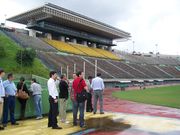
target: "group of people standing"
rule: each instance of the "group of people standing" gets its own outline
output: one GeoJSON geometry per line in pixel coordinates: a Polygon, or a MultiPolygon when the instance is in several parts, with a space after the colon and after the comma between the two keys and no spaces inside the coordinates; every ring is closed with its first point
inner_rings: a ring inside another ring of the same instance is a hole
{"type": "Polygon", "coordinates": [[[66,111],[67,101],[69,94],[69,88],[70,90],[70,96],[73,106],[73,126],[77,126],[79,121],[79,126],[83,128],[85,125],[84,118],[85,104],[86,102],[86,111],[89,112],[93,112],[93,114],[96,114],[97,110],[97,102],[99,99],[100,107],[100,114],[104,114],[103,107],[103,99],[104,83],[100,73],[98,73],[96,78],[95,76],[94,80],[90,75],[88,78],[89,82],[88,80],[87,84],[84,78],[84,73],[80,71],[75,74],[74,72],[73,76],[73,80],[70,87],[70,84],[65,75],[61,75],[60,79],[55,71],[51,71],[50,74],[50,78],[47,83],[49,94],[49,98],[50,108],[48,118],[48,127],[50,127],[53,129],[62,129],[62,127],[58,126],[58,122],[57,118],[58,114],[58,98],[60,101],[60,118],[62,123],[69,123],[66,119],[66,111]],[[84,92],[82,91],[86,91],[86,97],[87,101],[84,101],[86,100],[80,102],[76,99],[78,94],[84,92]],[[94,96],[94,105],[92,108],[92,92],[94,96]],[[59,89],[59,93],[58,95],[57,83],[58,82],[59,89]],[[78,111],[79,109],[79,120],[77,117],[78,111]]]}
{"type": "MultiPolygon", "coordinates": [[[[66,118],[67,103],[69,96],[69,92],[73,107],[73,125],[76,126],[79,124],[80,128],[85,126],[84,117],[85,105],[86,103],[86,112],[93,112],[95,115],[97,111],[97,102],[99,99],[100,107],[100,114],[104,114],[103,107],[103,99],[104,83],[100,73],[97,74],[97,77],[94,78],[89,75],[87,83],[84,78],[84,73],[80,71],[73,74],[73,81],[70,83],[66,76],[61,74],[60,79],[55,71],[51,71],[49,75],[50,77],[47,83],[48,90],[49,94],[49,105],[50,103],[48,118],[48,127],[51,127],[53,129],[63,129],[58,124],[57,116],[60,115],[60,122],[68,124],[69,122],[66,118]],[[77,100],[77,95],[83,93],[81,92],[86,91],[86,100],[81,101],[77,100]],[[94,97],[94,102],[92,106],[92,94],[94,97]],[[60,107],[58,111],[58,101],[59,99],[60,107]],[[77,117],[78,111],[79,109],[79,120],[77,117]]],[[[15,85],[14,81],[14,77],[12,73],[7,74],[7,80],[3,81],[2,79],[5,75],[5,71],[2,69],[0,69],[0,130],[4,130],[7,125],[9,112],[10,114],[10,121],[12,125],[19,125],[15,119],[15,105],[16,97],[20,104],[20,118],[18,119],[25,120],[26,104],[30,96],[33,97],[36,114],[36,119],[38,120],[43,118],[42,113],[42,89],[40,84],[33,78],[31,82],[30,88],[28,90],[24,77],[21,77],[19,82],[15,85]]]]}
{"type": "Polygon", "coordinates": [[[5,130],[3,129],[7,126],[8,120],[8,116],[10,113],[10,119],[11,125],[18,125],[20,124],[16,122],[15,117],[15,108],[16,98],[17,98],[20,104],[20,120],[24,120],[25,119],[25,115],[26,105],[28,99],[30,95],[31,92],[34,100],[34,101],[37,118],[35,119],[41,119],[42,117],[42,108],[41,93],[42,89],[40,85],[36,82],[36,79],[32,79],[31,83],[31,87],[29,91],[25,83],[25,78],[23,77],[21,77],[19,82],[17,83],[17,87],[14,82],[14,77],[12,73],[9,73],[7,76],[7,80],[3,81],[2,79],[5,75],[5,71],[2,69],[0,69],[0,130],[5,130]]]}

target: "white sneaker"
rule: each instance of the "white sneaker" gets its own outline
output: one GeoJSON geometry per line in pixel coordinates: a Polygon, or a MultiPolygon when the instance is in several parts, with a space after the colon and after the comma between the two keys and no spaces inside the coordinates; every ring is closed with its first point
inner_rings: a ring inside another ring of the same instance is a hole
{"type": "Polygon", "coordinates": [[[71,123],[68,121],[63,122],[66,124],[67,124],[71,123]]]}
{"type": "Polygon", "coordinates": [[[36,120],[39,120],[44,118],[41,116],[39,117],[37,117],[36,120]]]}
{"type": "Polygon", "coordinates": [[[36,117],[36,120],[39,120],[40,118],[41,117],[36,117]]]}
{"type": "Polygon", "coordinates": [[[61,120],[62,123],[69,124],[70,122],[65,120],[61,120]]]}

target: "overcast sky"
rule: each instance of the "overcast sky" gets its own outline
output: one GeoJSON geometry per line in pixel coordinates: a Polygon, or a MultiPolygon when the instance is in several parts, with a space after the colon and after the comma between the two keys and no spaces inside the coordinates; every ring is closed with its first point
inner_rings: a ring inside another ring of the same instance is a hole
{"type": "MultiPolygon", "coordinates": [[[[116,48],[124,51],[132,52],[133,48],[133,40],[134,42],[134,50],[138,52],[156,52],[156,43],[157,45],[157,50],[162,54],[174,54],[172,55],[180,54],[180,0],[88,0],[90,1],[84,0],[33,0],[29,1],[23,0],[0,0],[0,23],[5,21],[5,14],[7,19],[8,18],[15,15],[25,11],[42,5],[46,2],[50,2],[79,13],[98,20],[111,25],[128,32],[131,33],[132,38],[128,41],[124,42],[117,42],[118,46],[116,48]]],[[[10,23],[11,22],[5,22],[9,26],[14,26],[19,27],[19,25],[10,23]]]]}

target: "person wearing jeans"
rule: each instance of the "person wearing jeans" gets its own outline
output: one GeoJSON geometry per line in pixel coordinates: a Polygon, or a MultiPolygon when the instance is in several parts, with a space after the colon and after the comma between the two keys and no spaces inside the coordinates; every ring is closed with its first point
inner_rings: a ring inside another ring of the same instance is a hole
{"type": "Polygon", "coordinates": [[[97,73],[97,77],[96,77],[92,80],[91,87],[93,89],[94,95],[94,108],[93,108],[94,110],[93,111],[95,115],[97,111],[97,102],[99,98],[100,110],[100,114],[104,114],[103,107],[103,98],[104,84],[103,79],[101,77],[101,73],[97,73]]]}
{"type": "Polygon", "coordinates": [[[104,113],[103,108],[103,91],[101,90],[94,90],[94,110],[93,111],[95,115],[97,111],[97,103],[99,99],[100,109],[100,114],[103,114],[104,113]]]}
{"type": "Polygon", "coordinates": [[[85,102],[79,103],[76,101],[74,101],[73,104],[73,125],[76,126],[77,124],[77,119],[78,107],[80,112],[79,118],[80,122],[80,127],[83,127],[84,125],[84,116],[85,102]]]}
{"type": "Polygon", "coordinates": [[[36,113],[36,119],[38,120],[43,118],[42,113],[42,95],[41,97],[42,93],[41,91],[42,91],[41,85],[37,83],[36,79],[32,79],[31,84],[31,90],[33,93],[32,92],[35,107],[36,113]]]}
{"type": "Polygon", "coordinates": [[[4,105],[3,116],[3,126],[6,127],[8,122],[8,114],[9,114],[8,112],[10,111],[10,120],[12,125],[20,125],[16,122],[14,114],[15,110],[15,96],[17,92],[17,89],[13,81],[14,79],[13,74],[11,73],[9,74],[8,74],[7,78],[8,78],[7,80],[3,82],[3,84],[5,91],[4,105]]]}
{"type": "Polygon", "coordinates": [[[81,93],[84,89],[85,90],[88,92],[88,90],[85,80],[83,79],[83,75],[84,76],[82,71],[80,71],[77,73],[77,77],[78,78],[74,79],[72,87],[73,87],[74,93],[73,108],[73,125],[76,126],[77,124],[77,118],[78,108],[80,112],[79,118],[80,116],[79,121],[80,119],[80,127],[84,127],[85,126],[84,121],[84,115],[85,101],[83,102],[77,102],[77,101],[76,97],[77,93],[81,93]]]}

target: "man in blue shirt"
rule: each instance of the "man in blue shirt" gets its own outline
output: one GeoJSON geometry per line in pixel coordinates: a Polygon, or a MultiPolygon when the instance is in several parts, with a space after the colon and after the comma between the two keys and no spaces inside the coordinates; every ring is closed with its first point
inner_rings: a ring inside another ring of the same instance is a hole
{"type": "Polygon", "coordinates": [[[8,122],[8,109],[10,112],[10,120],[12,125],[18,125],[18,122],[17,124],[14,117],[15,105],[15,97],[17,90],[17,89],[13,81],[14,79],[13,75],[14,74],[10,73],[7,78],[8,78],[7,80],[3,82],[4,87],[5,91],[4,106],[3,119],[3,123],[4,127],[6,127],[8,122]]]}
{"type": "MultiPolygon", "coordinates": [[[[5,73],[3,69],[0,69],[0,124],[1,126],[2,122],[1,120],[2,120],[3,106],[4,102],[5,92],[2,79],[4,77],[5,73]]],[[[0,131],[1,130],[4,130],[4,127],[0,126],[0,131]]]]}

